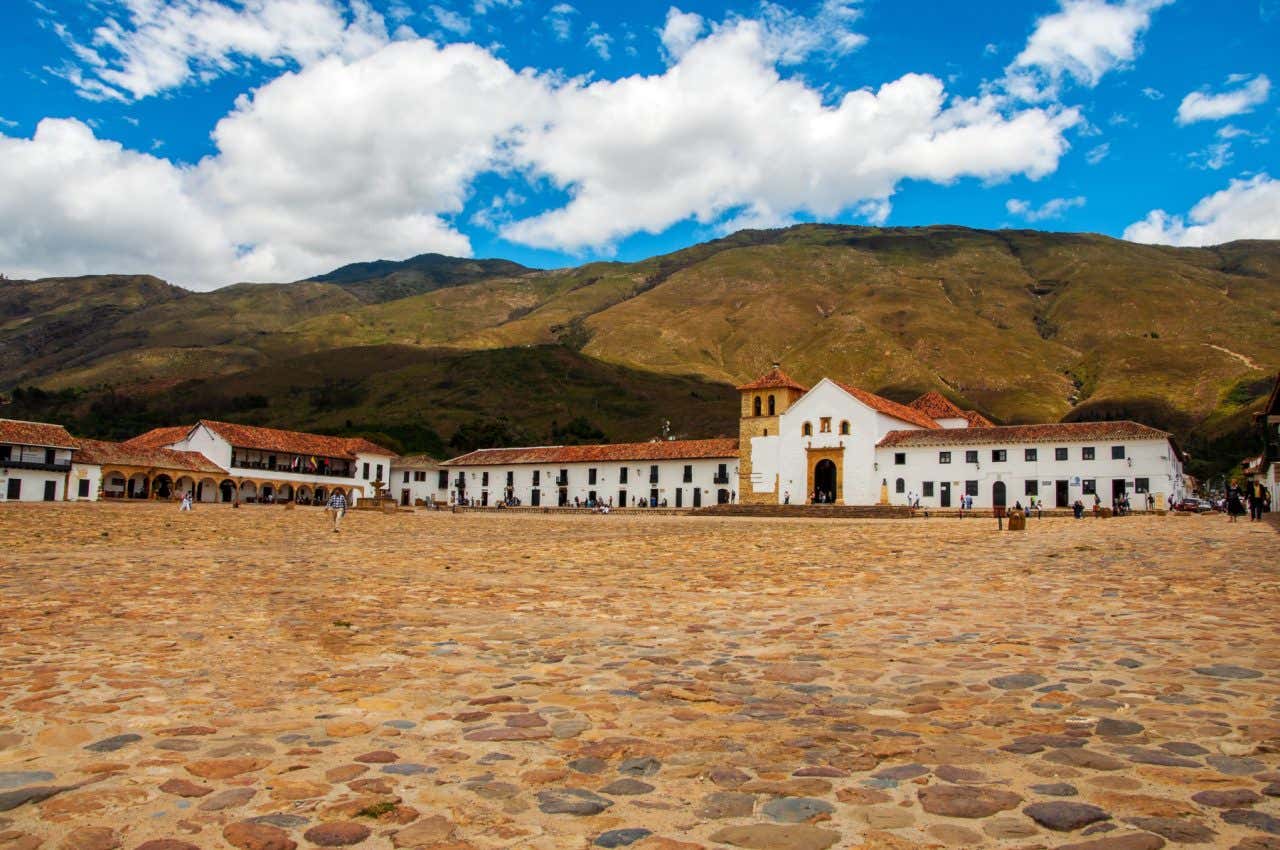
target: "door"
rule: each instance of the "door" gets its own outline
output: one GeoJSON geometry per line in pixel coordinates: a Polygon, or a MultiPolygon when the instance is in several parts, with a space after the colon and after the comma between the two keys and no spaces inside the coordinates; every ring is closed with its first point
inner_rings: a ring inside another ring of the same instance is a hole
{"type": "Polygon", "coordinates": [[[558,493],[558,504],[561,508],[567,506],[568,502],[568,494],[567,487],[560,487],[558,493]]]}
{"type": "Polygon", "coordinates": [[[44,486],[43,501],[54,501],[56,498],[56,493],[57,485],[56,481],[45,481],[44,486]]]}
{"type": "Polygon", "coordinates": [[[7,485],[7,494],[6,498],[9,500],[16,500],[20,499],[21,493],[21,479],[15,478],[9,478],[7,485]]]}
{"type": "Polygon", "coordinates": [[[675,507],[679,508],[683,507],[683,488],[676,488],[675,495],[675,507]]]}
{"type": "Polygon", "coordinates": [[[940,482],[940,507],[945,508],[949,508],[951,505],[951,482],[940,482]]]}
{"type": "Polygon", "coordinates": [[[627,507],[627,490],[620,490],[619,492],[617,506],[620,507],[627,507]]]}
{"type": "Polygon", "coordinates": [[[541,498],[541,490],[536,488],[531,491],[530,505],[535,507],[540,506],[541,498]]]}
{"type": "Polygon", "coordinates": [[[993,507],[998,515],[1002,515],[1006,504],[1006,484],[1002,481],[997,481],[993,484],[992,493],[992,497],[993,507]]]}
{"type": "Polygon", "coordinates": [[[1124,497],[1126,493],[1126,484],[1125,479],[1113,479],[1112,484],[1112,496],[1113,504],[1124,497]]]}
{"type": "Polygon", "coordinates": [[[658,506],[658,491],[655,487],[650,490],[649,503],[650,508],[658,506]]]}
{"type": "Polygon", "coordinates": [[[1069,492],[1069,480],[1055,480],[1055,496],[1056,506],[1060,508],[1068,507],[1070,503],[1069,492]]]}
{"type": "Polygon", "coordinates": [[[400,502],[401,506],[409,506],[410,502],[410,489],[402,489],[400,502]]]}
{"type": "Polygon", "coordinates": [[[700,508],[702,503],[701,496],[701,488],[694,488],[693,493],[693,508],[700,508]]]}

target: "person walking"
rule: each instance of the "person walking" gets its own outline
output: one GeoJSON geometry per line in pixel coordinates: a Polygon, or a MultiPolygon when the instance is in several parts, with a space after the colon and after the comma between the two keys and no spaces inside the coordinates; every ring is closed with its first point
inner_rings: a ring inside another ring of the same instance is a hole
{"type": "Polygon", "coordinates": [[[1250,482],[1246,485],[1248,494],[1247,497],[1250,519],[1251,522],[1261,520],[1262,508],[1263,501],[1261,494],[1262,489],[1260,484],[1256,482],[1250,482]]]}
{"type": "Polygon", "coordinates": [[[1082,518],[1084,513],[1084,506],[1081,500],[1077,498],[1072,506],[1074,518],[1078,520],[1082,518]]]}
{"type": "Polygon", "coordinates": [[[333,533],[338,533],[340,524],[345,514],[347,507],[347,502],[345,496],[340,492],[335,491],[329,500],[326,510],[332,513],[333,529],[333,533]]]}
{"type": "Polygon", "coordinates": [[[186,491],[182,496],[180,504],[180,512],[190,512],[192,509],[192,496],[190,491],[186,491]]]}
{"type": "Polygon", "coordinates": [[[1237,481],[1233,479],[1228,487],[1226,497],[1226,509],[1230,522],[1236,522],[1238,516],[1244,513],[1241,491],[1237,481]]]}

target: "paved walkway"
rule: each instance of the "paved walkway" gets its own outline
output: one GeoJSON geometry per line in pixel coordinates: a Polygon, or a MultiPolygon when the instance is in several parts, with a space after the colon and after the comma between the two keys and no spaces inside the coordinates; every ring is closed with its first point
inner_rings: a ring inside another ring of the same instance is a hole
{"type": "Polygon", "coordinates": [[[1035,522],[1027,533],[995,533],[992,523],[948,520],[901,522],[354,512],[334,535],[320,510],[198,508],[189,515],[158,504],[0,507],[0,849],[63,848],[491,848],[639,847],[644,850],[971,847],[1132,849],[1173,845],[1260,850],[1280,846],[1280,570],[1277,526],[1195,516],[1035,522]]]}

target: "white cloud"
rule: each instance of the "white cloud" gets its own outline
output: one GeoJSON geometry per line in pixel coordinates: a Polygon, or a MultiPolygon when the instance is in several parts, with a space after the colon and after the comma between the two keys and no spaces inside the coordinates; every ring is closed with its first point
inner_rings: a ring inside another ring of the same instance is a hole
{"type": "Polygon", "coordinates": [[[1210,144],[1206,148],[1191,155],[1192,164],[1199,168],[1207,170],[1220,170],[1231,162],[1233,158],[1233,154],[1230,142],[1225,141],[1210,144]]]}
{"type": "Polygon", "coordinates": [[[1110,143],[1106,142],[1098,145],[1089,150],[1086,154],[1086,161],[1091,165],[1096,165],[1106,158],[1110,152],[1110,143]]]}
{"type": "MultiPolygon", "coordinates": [[[[1199,91],[1190,93],[1182,100],[1177,113],[1177,123],[1183,125],[1206,120],[1217,120],[1248,112],[1268,99],[1270,91],[1270,80],[1265,74],[1259,74],[1237,89],[1215,94],[1199,91]]],[[[1238,75],[1228,79],[1233,84],[1244,81],[1238,75]]]]}
{"type": "Polygon", "coordinates": [[[513,152],[519,164],[570,193],[567,205],[508,225],[502,232],[509,239],[534,246],[570,250],[607,245],[635,231],[658,232],[688,217],[709,224],[727,214],[779,221],[799,211],[828,218],[869,201],[887,204],[901,179],[947,183],[968,175],[993,182],[1017,173],[1037,177],[1053,171],[1067,146],[1063,132],[1079,120],[1077,111],[1031,109],[1004,115],[994,97],[948,103],[940,80],[911,73],[878,89],[849,92],[836,105],[824,105],[821,93],[798,80],[781,78],[765,26],[752,20],[719,27],[686,51],[679,63],[662,75],[568,85],[556,92],[556,116],[538,132],[527,134],[513,152]]]}
{"type": "Polygon", "coordinates": [[[1095,87],[1106,73],[1130,65],[1141,51],[1140,39],[1150,25],[1152,13],[1173,0],[1123,0],[1114,3],[1103,0],[1062,0],[1060,11],[1040,18],[1025,47],[1006,70],[1006,89],[1016,96],[1031,100],[1056,98],[1061,83],[1067,77],[1084,86],[1095,87]]]}
{"type": "Polygon", "coordinates": [[[351,57],[368,54],[388,40],[384,20],[365,0],[350,0],[350,18],[335,0],[244,0],[233,5],[219,0],[104,0],[110,15],[95,29],[90,44],[78,44],[59,28],[82,64],[59,71],[87,98],[124,100],[144,98],[172,88],[232,71],[244,61],[274,62],[291,61],[304,65],[335,53],[351,57]]]}
{"type": "Polygon", "coordinates": [[[1144,219],[1127,227],[1123,238],[1136,242],[1190,246],[1214,245],[1241,239],[1280,239],[1280,180],[1275,180],[1266,174],[1259,174],[1250,179],[1231,180],[1227,188],[1201,199],[1186,217],[1168,214],[1163,210],[1154,210],[1144,219]]]}
{"type": "Polygon", "coordinates": [[[79,122],[45,122],[33,139],[0,138],[0,178],[9,206],[0,206],[0,267],[28,274],[110,270],[151,271],[184,285],[209,286],[240,280],[299,279],[357,259],[407,256],[427,251],[469,256],[471,244],[453,223],[467,206],[478,176],[496,173],[521,194],[550,185],[569,197],[562,205],[519,219],[515,202],[492,208],[482,216],[506,238],[536,247],[603,250],[633,232],[658,232],[691,218],[713,228],[850,214],[884,222],[901,180],[946,184],[966,177],[994,183],[1016,174],[1036,179],[1054,171],[1067,148],[1066,131],[1081,120],[1077,111],[1058,107],[1013,109],[1001,98],[953,99],[933,76],[913,74],[829,102],[824,92],[778,70],[785,56],[767,22],[738,19],[716,25],[680,48],[679,59],[662,73],[609,80],[565,79],[557,72],[517,71],[491,52],[470,44],[439,45],[419,39],[390,42],[360,57],[335,53],[280,76],[240,99],[212,133],[216,152],[189,169],[100,139],[79,122]]]}
{"type": "Polygon", "coordinates": [[[444,29],[458,35],[465,35],[470,32],[471,24],[467,18],[455,11],[434,5],[429,8],[433,18],[444,29]]]}
{"type": "Polygon", "coordinates": [[[573,6],[567,3],[559,3],[551,8],[546,18],[556,38],[561,41],[567,41],[572,33],[572,16],[577,14],[578,10],[573,6]]]}
{"type": "Polygon", "coordinates": [[[127,273],[160,273],[178,280],[205,280],[206,269],[215,269],[221,283],[232,283],[236,260],[233,242],[221,221],[194,198],[192,173],[153,156],[125,150],[118,143],[96,139],[89,126],[72,119],[43,119],[31,139],[0,137],[0,249],[0,269],[11,277],[31,277],[49,274],[127,273]]]}
{"type": "Polygon", "coordinates": [[[588,28],[588,32],[587,45],[603,60],[609,60],[611,57],[611,47],[613,40],[611,36],[601,30],[598,24],[592,22],[588,28]]]}
{"type": "Polygon", "coordinates": [[[697,41],[707,25],[701,15],[694,13],[686,13],[673,6],[668,9],[664,26],[660,32],[660,38],[666,55],[671,62],[678,61],[697,41]]]}
{"type": "Polygon", "coordinates": [[[522,5],[522,0],[474,0],[473,9],[476,14],[486,14],[493,9],[498,8],[516,8],[522,5]]]}
{"type": "Polygon", "coordinates": [[[1144,87],[1140,92],[1147,98],[1154,101],[1162,100],[1164,96],[1163,92],[1153,87],[1144,87]]]}
{"type": "Polygon", "coordinates": [[[1071,209],[1084,206],[1087,198],[1080,196],[1069,198],[1055,198],[1048,201],[1037,208],[1032,206],[1028,201],[1017,199],[1011,199],[1006,202],[1006,209],[1008,213],[1019,216],[1029,222],[1035,222],[1052,219],[1059,219],[1063,217],[1064,213],[1071,209]]]}

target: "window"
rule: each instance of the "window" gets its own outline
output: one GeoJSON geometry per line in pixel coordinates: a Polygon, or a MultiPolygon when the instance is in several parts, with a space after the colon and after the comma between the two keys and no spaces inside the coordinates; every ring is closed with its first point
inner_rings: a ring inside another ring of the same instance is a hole
{"type": "Polygon", "coordinates": [[[448,470],[442,469],[438,471],[438,484],[437,489],[442,490],[448,490],[448,470]]]}
{"type": "Polygon", "coordinates": [[[831,417],[820,417],[820,433],[831,433],[831,417]]]}
{"type": "Polygon", "coordinates": [[[88,479],[81,479],[78,483],[78,494],[79,498],[88,498],[90,494],[90,483],[88,479]]]}
{"type": "Polygon", "coordinates": [[[409,483],[410,479],[410,472],[406,470],[403,474],[403,483],[409,483]]]}
{"type": "Polygon", "coordinates": [[[939,453],[938,462],[941,464],[951,464],[951,451],[941,451],[939,453]]]}
{"type": "Polygon", "coordinates": [[[532,474],[532,483],[534,487],[540,486],[541,470],[534,470],[532,474]]]}
{"type": "Polygon", "coordinates": [[[1024,460],[1027,462],[1036,462],[1038,459],[1038,450],[1034,448],[1028,448],[1024,450],[1024,460]]]}
{"type": "Polygon", "coordinates": [[[649,483],[659,483],[659,466],[655,464],[650,466],[649,477],[649,483]]]}
{"type": "Polygon", "coordinates": [[[376,476],[375,480],[379,481],[383,481],[383,464],[376,464],[376,476]]]}
{"type": "Polygon", "coordinates": [[[1149,478],[1135,478],[1135,493],[1145,494],[1150,492],[1149,478]]]}
{"type": "Polygon", "coordinates": [[[768,411],[768,415],[772,416],[775,415],[776,407],[775,396],[771,395],[768,398],[768,403],[767,407],[768,411]]]}
{"type": "Polygon", "coordinates": [[[965,453],[965,462],[976,464],[978,463],[978,450],[967,450],[965,453]]]}
{"type": "Polygon", "coordinates": [[[1024,494],[1028,496],[1037,496],[1039,492],[1038,486],[1039,484],[1038,480],[1032,479],[1025,480],[1024,494]]]}
{"type": "Polygon", "coordinates": [[[1091,495],[1096,494],[1096,480],[1092,479],[1086,479],[1082,481],[1082,492],[1086,495],[1091,495]]]}
{"type": "Polygon", "coordinates": [[[847,421],[841,421],[839,428],[839,433],[842,435],[850,435],[851,431],[850,423],[847,421]]]}
{"type": "Polygon", "coordinates": [[[568,469],[560,469],[556,481],[557,486],[564,487],[568,485],[568,469]]]}
{"type": "Polygon", "coordinates": [[[1123,445],[1111,446],[1111,458],[1114,460],[1125,459],[1125,448],[1123,445]]]}
{"type": "Polygon", "coordinates": [[[903,478],[897,478],[895,484],[895,491],[900,494],[905,492],[905,482],[903,478]]]}
{"type": "Polygon", "coordinates": [[[762,412],[762,401],[760,397],[756,396],[753,402],[753,415],[757,417],[761,416],[762,412]]]}
{"type": "Polygon", "coordinates": [[[894,465],[905,465],[906,461],[906,452],[896,452],[894,455],[894,465]]]}
{"type": "Polygon", "coordinates": [[[489,472],[485,470],[482,474],[482,486],[486,488],[489,484],[489,472]]]}
{"type": "Polygon", "coordinates": [[[425,483],[427,479],[427,475],[426,471],[417,471],[414,475],[415,482],[421,482],[425,483]]]}
{"type": "Polygon", "coordinates": [[[927,481],[922,483],[922,493],[923,497],[934,497],[934,482],[931,481],[927,481]]]}
{"type": "Polygon", "coordinates": [[[12,447],[8,445],[0,446],[0,460],[10,460],[11,458],[12,447]]]}
{"type": "Polygon", "coordinates": [[[1095,459],[1095,447],[1082,447],[1082,460],[1090,461],[1095,459]]]}
{"type": "Polygon", "coordinates": [[[1055,461],[1068,461],[1068,449],[1065,447],[1055,448],[1055,461]]]}
{"type": "Polygon", "coordinates": [[[368,481],[370,474],[370,465],[367,461],[363,465],[363,477],[368,481]]]}
{"type": "Polygon", "coordinates": [[[1007,462],[1007,450],[992,450],[991,455],[992,462],[1007,462]]]}
{"type": "Polygon", "coordinates": [[[619,483],[624,484],[628,483],[628,468],[624,466],[619,471],[619,483]]]}
{"type": "Polygon", "coordinates": [[[686,464],[683,468],[683,483],[691,483],[693,480],[693,466],[686,464]]]}
{"type": "Polygon", "coordinates": [[[805,422],[802,426],[802,436],[812,436],[813,431],[811,423],[805,422]]]}
{"type": "Polygon", "coordinates": [[[510,487],[514,486],[514,471],[507,471],[506,476],[506,486],[510,487]]]}
{"type": "Polygon", "coordinates": [[[769,436],[769,432],[768,428],[764,428],[763,431],[762,436],[766,437],[769,436]]]}
{"type": "Polygon", "coordinates": [[[597,482],[597,468],[589,468],[588,473],[588,485],[595,485],[597,482]]]}
{"type": "Polygon", "coordinates": [[[979,482],[976,480],[969,480],[965,482],[965,495],[976,497],[978,494],[978,486],[979,482]]]}

